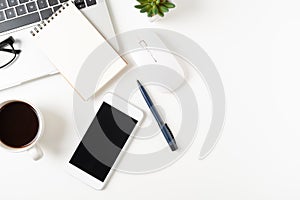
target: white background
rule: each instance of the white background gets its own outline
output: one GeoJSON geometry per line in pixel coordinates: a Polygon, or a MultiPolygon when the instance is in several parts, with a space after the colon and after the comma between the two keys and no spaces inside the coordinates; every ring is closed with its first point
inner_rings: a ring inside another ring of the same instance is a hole
{"type": "MultiPolygon", "coordinates": [[[[161,21],[155,24],[149,23],[147,17],[140,15],[133,7],[135,0],[111,0],[110,5],[117,33],[139,28],[154,27],[170,29],[186,35],[203,47],[215,63],[224,83],[227,99],[227,115],[222,137],[212,154],[201,162],[198,157],[209,122],[209,111],[205,110],[198,137],[185,155],[173,165],[155,173],[140,175],[125,174],[116,172],[104,191],[95,191],[69,176],[63,171],[63,167],[79,139],[73,119],[73,91],[60,75],[38,80],[19,87],[0,92],[0,100],[15,99],[27,99],[42,110],[46,123],[45,135],[40,142],[45,152],[44,158],[38,162],[34,162],[24,154],[11,154],[0,150],[0,185],[1,199],[115,199],[203,199],[207,200],[220,199],[238,200],[243,199],[299,199],[300,173],[299,175],[300,129],[298,125],[300,109],[299,81],[300,17],[300,2],[296,0],[281,1],[277,0],[226,0],[177,0],[177,10],[161,21]]],[[[204,95],[200,107],[209,106],[205,88],[200,85],[198,93],[204,95]]],[[[196,84],[196,79],[190,82],[196,84]]]]}

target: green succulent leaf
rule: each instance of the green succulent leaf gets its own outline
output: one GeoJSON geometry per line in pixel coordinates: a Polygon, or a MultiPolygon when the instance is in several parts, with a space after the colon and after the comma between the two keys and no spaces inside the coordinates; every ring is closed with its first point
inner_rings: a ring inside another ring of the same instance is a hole
{"type": "Polygon", "coordinates": [[[152,11],[152,10],[147,13],[148,17],[152,17],[153,16],[152,11]]]}
{"type": "Polygon", "coordinates": [[[159,11],[164,12],[169,12],[169,9],[165,6],[161,5],[160,7],[159,5],[159,11]]]}
{"type": "Polygon", "coordinates": [[[136,0],[140,3],[143,4],[144,3],[148,3],[148,0],[136,0]]]}
{"type": "Polygon", "coordinates": [[[175,8],[176,7],[175,4],[174,4],[170,2],[166,2],[162,4],[168,8],[175,8]]]}
{"type": "Polygon", "coordinates": [[[164,13],[160,11],[158,13],[159,16],[164,17],[164,13]]]}
{"type": "Polygon", "coordinates": [[[138,9],[141,9],[145,7],[145,5],[135,5],[134,7],[138,9]]]}
{"type": "Polygon", "coordinates": [[[154,15],[157,15],[159,11],[157,7],[158,6],[153,6],[152,11],[154,15]]]}
{"type": "Polygon", "coordinates": [[[142,13],[149,12],[147,11],[151,10],[152,7],[149,5],[147,5],[141,9],[140,12],[142,13]]]}

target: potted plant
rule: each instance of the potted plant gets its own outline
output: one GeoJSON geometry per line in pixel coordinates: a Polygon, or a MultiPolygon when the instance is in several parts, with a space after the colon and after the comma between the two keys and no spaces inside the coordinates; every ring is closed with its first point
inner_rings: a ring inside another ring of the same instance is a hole
{"type": "Polygon", "coordinates": [[[141,14],[142,13],[146,13],[147,15],[150,19],[150,21],[156,21],[165,16],[166,13],[170,11],[169,10],[174,8],[176,7],[174,3],[169,0],[137,0],[139,3],[139,5],[135,5],[135,8],[140,9],[141,14]]]}

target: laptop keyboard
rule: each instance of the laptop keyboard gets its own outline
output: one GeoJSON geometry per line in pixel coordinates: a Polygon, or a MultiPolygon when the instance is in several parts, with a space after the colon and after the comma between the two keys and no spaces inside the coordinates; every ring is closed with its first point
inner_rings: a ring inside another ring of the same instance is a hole
{"type": "MultiPolygon", "coordinates": [[[[0,0],[0,33],[12,30],[17,28],[35,23],[48,18],[57,10],[60,8],[63,3],[68,0],[0,0]]],[[[74,2],[78,9],[81,9],[95,5],[97,4],[96,0],[75,0],[74,2]]]]}

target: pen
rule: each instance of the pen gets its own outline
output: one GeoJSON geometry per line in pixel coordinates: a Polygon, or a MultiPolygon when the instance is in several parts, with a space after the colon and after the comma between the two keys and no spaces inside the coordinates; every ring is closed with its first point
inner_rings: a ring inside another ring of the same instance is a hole
{"type": "Polygon", "coordinates": [[[166,123],[165,124],[158,112],[151,99],[146,90],[140,82],[141,81],[137,80],[138,85],[141,93],[146,102],[154,117],[159,126],[159,127],[172,151],[174,151],[178,149],[175,139],[171,131],[166,123]]]}

